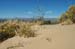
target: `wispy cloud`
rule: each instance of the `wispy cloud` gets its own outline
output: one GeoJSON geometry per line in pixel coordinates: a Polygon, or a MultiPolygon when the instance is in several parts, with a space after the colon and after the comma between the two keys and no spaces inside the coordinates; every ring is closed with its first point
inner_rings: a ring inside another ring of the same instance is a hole
{"type": "MultiPolygon", "coordinates": [[[[37,16],[38,13],[31,11],[25,11],[24,14],[24,16],[29,17],[37,16]]],[[[49,11],[44,11],[44,16],[47,17],[57,17],[53,15],[55,12],[51,10],[47,10],[49,11]]]]}
{"type": "Polygon", "coordinates": [[[49,10],[51,11],[46,11],[45,14],[53,14],[53,11],[49,10]]]}
{"type": "Polygon", "coordinates": [[[34,12],[32,11],[25,11],[24,14],[25,17],[28,18],[33,17],[34,12]]]}
{"type": "Polygon", "coordinates": [[[33,12],[31,11],[25,11],[24,14],[33,14],[33,12]]]}
{"type": "Polygon", "coordinates": [[[26,12],[29,14],[33,14],[33,12],[31,11],[26,12]]]}

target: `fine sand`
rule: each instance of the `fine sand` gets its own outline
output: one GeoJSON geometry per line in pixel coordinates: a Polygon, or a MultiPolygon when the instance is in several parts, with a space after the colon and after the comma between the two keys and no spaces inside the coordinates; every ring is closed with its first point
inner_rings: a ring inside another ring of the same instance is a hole
{"type": "Polygon", "coordinates": [[[7,40],[0,44],[0,49],[75,49],[75,24],[71,25],[63,25],[63,26],[59,24],[55,25],[46,25],[38,26],[36,25],[33,27],[32,28],[37,31],[34,33],[39,34],[35,37],[25,38],[17,36],[14,37],[7,40]]]}

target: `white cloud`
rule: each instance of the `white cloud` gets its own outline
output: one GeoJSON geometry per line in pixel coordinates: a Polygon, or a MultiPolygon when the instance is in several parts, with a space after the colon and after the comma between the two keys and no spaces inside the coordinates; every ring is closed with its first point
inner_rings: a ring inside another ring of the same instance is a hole
{"type": "Polygon", "coordinates": [[[57,16],[51,16],[47,15],[47,16],[44,17],[46,18],[57,18],[57,16]]]}
{"type": "Polygon", "coordinates": [[[33,12],[31,11],[25,11],[24,14],[33,14],[33,12]]]}
{"type": "Polygon", "coordinates": [[[53,14],[53,11],[46,11],[45,15],[46,14],[53,14]]]}
{"type": "Polygon", "coordinates": [[[33,14],[33,12],[31,11],[26,12],[29,14],[33,14]]]}

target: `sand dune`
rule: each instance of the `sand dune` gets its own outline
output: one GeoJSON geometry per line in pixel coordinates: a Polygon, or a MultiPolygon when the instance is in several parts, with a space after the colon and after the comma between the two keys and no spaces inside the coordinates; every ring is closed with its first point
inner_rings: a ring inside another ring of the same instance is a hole
{"type": "Polygon", "coordinates": [[[32,27],[36,30],[39,30],[36,32],[34,32],[38,34],[37,37],[24,38],[22,37],[16,36],[7,40],[0,44],[0,49],[75,49],[75,24],[71,25],[62,25],[64,26],[57,24],[59,25],[43,25],[39,27],[32,27]]]}

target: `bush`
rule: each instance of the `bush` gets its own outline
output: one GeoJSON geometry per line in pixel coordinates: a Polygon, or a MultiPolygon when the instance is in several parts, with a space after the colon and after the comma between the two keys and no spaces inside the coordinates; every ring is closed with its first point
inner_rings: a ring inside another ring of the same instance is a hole
{"type": "Polygon", "coordinates": [[[61,23],[65,21],[69,23],[68,24],[72,23],[70,22],[75,23],[75,6],[71,6],[60,18],[59,22],[60,20],[60,24],[61,23]]]}
{"type": "Polygon", "coordinates": [[[42,25],[47,24],[51,24],[51,21],[49,20],[45,21],[43,21],[42,25]]]}
{"type": "Polygon", "coordinates": [[[16,20],[12,21],[7,21],[1,24],[0,27],[0,41],[3,41],[16,35],[20,36],[29,37],[35,37],[35,33],[34,32],[31,28],[31,24],[29,23],[24,22],[20,21],[14,21],[16,20]]]}
{"type": "Polygon", "coordinates": [[[69,19],[68,19],[60,24],[65,25],[73,24],[73,22],[69,19]]]}

